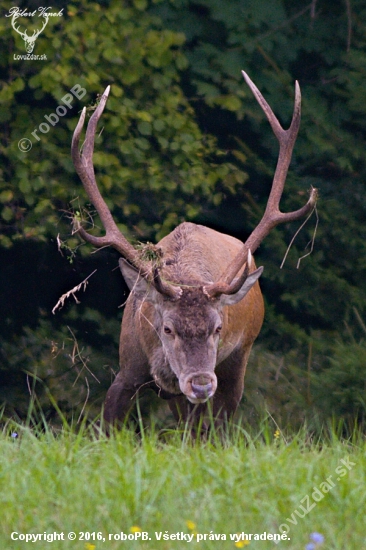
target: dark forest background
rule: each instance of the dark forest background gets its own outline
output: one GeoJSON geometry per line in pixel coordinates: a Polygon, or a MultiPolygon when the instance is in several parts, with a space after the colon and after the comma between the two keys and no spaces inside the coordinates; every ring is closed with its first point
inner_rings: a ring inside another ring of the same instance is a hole
{"type": "MultiPolygon", "coordinates": [[[[366,410],[366,152],[366,6],[363,0],[314,0],[308,3],[294,0],[152,0],[52,3],[53,12],[63,8],[63,17],[53,17],[35,43],[34,54],[47,56],[47,60],[21,60],[16,57],[25,54],[24,40],[12,28],[8,13],[14,2],[2,1],[0,24],[1,69],[0,114],[1,127],[0,216],[0,400],[8,417],[25,418],[30,400],[36,400],[50,420],[59,408],[66,417],[78,418],[81,411],[93,418],[100,410],[105,393],[118,369],[118,335],[127,291],[118,268],[118,255],[112,250],[94,251],[72,233],[70,221],[75,211],[98,229],[99,223],[76,175],[70,157],[71,136],[83,106],[92,114],[99,94],[111,83],[111,93],[102,121],[94,157],[97,181],[120,227],[133,243],[158,240],[183,220],[198,222],[245,240],[265,209],[279,148],[268,123],[241,76],[242,68],[251,76],[285,127],[291,121],[295,79],[300,83],[302,94],[302,121],[281,205],[283,211],[297,209],[306,202],[311,185],[319,189],[318,226],[314,215],[302,229],[291,248],[283,269],[279,269],[289,243],[302,222],[277,227],[256,252],[256,263],[265,267],[261,282],[266,304],[265,323],[250,360],[242,409],[248,421],[254,421],[266,410],[281,424],[296,427],[305,420],[314,427],[326,421],[363,422],[366,410]],[[74,85],[87,90],[83,98],[74,97],[71,108],[43,133],[39,128],[58,107],[74,85]],[[52,310],[60,296],[90,276],[87,288],[77,293],[78,305],[72,297],[53,315],[52,310]],[[20,150],[17,143],[25,137],[33,143],[28,153],[20,150]],[[309,252],[315,232],[314,250],[297,266],[298,259],[309,252]]],[[[30,34],[37,25],[37,17],[17,19],[30,34]]],[[[16,5],[29,11],[40,5],[30,0],[16,5]]]]}

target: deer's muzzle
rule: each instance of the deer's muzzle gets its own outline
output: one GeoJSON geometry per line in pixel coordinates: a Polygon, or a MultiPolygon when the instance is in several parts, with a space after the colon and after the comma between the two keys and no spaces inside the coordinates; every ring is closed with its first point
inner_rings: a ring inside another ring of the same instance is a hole
{"type": "Polygon", "coordinates": [[[184,380],[179,380],[180,387],[183,393],[185,394],[189,401],[195,404],[205,402],[213,396],[217,387],[217,379],[215,373],[198,373],[191,375],[184,380]]]}

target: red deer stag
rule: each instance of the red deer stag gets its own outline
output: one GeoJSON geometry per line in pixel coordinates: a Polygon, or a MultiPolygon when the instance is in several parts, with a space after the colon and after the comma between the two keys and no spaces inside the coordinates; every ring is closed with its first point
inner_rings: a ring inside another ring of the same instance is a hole
{"type": "Polygon", "coordinates": [[[268,104],[247,74],[243,72],[243,76],[267,117],[280,146],[279,157],[267,206],[262,219],[244,244],[235,238],[194,223],[182,223],[156,245],[158,261],[148,263],[120,232],[96,184],[92,160],[96,127],[105,106],[109,91],[108,86],[88,124],[85,141],[81,155],[79,151],[79,140],[85,118],[85,107],[74,133],[72,143],[72,156],[75,167],[89,198],[96,208],[106,232],[104,237],[91,236],[76,220],[76,228],[83,239],[96,247],[112,246],[121,254],[120,267],[124,278],[131,292],[124,311],[120,341],[120,369],[106,396],[104,416],[107,425],[120,425],[129,411],[140,388],[153,388],[161,398],[167,399],[176,419],[194,424],[200,419],[206,418],[209,410],[218,425],[233,415],[242,397],[246,366],[252,345],[261,328],[264,314],[263,301],[258,280],[264,268],[256,268],[252,255],[266,235],[279,223],[295,220],[309,213],[315,206],[318,191],[312,188],[307,204],[294,212],[280,213],[279,205],[300,123],[301,101],[300,89],[296,81],[294,109],[289,130],[283,129],[268,104]]]}

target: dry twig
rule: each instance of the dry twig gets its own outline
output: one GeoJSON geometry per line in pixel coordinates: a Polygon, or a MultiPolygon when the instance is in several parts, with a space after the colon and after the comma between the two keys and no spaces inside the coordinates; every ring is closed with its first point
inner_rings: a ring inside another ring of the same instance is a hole
{"type": "Polygon", "coordinates": [[[64,305],[65,300],[69,298],[72,295],[75,300],[78,305],[81,302],[76,298],[75,293],[77,292],[83,287],[84,292],[88,283],[88,279],[98,270],[94,270],[86,279],[69,291],[61,296],[57,303],[52,310],[53,315],[58,310],[56,309],[62,308],[64,305]]]}
{"type": "Polygon", "coordinates": [[[311,246],[310,251],[301,257],[299,259],[297,263],[297,269],[298,269],[302,260],[313,252],[316,234],[319,222],[319,218],[316,206],[316,204],[314,208],[309,215],[302,224],[293,237],[290,242],[287,249],[279,269],[282,269],[287,258],[289,252],[294,241],[299,233],[306,224],[314,212],[316,216],[316,223],[313,235],[311,241],[311,246]]]}
{"type": "Polygon", "coordinates": [[[85,375],[85,379],[87,388],[87,394],[81,411],[78,418],[77,423],[78,424],[79,424],[82,417],[84,411],[89,398],[90,390],[88,380],[86,376],[85,375]]]}
{"type": "Polygon", "coordinates": [[[93,372],[88,368],[87,363],[88,359],[83,357],[82,352],[79,348],[79,346],[75,335],[69,326],[67,327],[71,334],[74,341],[74,344],[72,352],[69,356],[72,362],[72,365],[76,367],[77,363],[82,363],[82,368],[81,372],[79,372],[77,377],[74,382],[73,387],[74,387],[80,376],[84,367],[88,372],[99,384],[100,382],[93,372]]]}

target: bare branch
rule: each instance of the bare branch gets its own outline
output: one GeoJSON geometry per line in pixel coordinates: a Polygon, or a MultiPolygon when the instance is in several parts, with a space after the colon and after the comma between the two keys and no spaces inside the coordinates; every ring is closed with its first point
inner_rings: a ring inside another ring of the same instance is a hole
{"type": "MultiPolygon", "coordinates": [[[[100,383],[98,379],[90,369],[88,368],[87,363],[87,358],[84,358],[80,349],[75,335],[69,326],[67,327],[71,334],[73,338],[74,342],[72,353],[70,356],[72,363],[73,366],[77,365],[76,364],[76,359],[77,357],[79,361],[82,365],[97,382],[100,383]]],[[[74,387],[76,383],[83,369],[82,369],[75,380],[73,385],[74,387]]]]}
{"type": "Polygon", "coordinates": [[[78,418],[77,423],[78,425],[81,419],[87,403],[89,398],[90,393],[90,389],[88,380],[86,376],[85,375],[85,380],[87,388],[87,394],[81,411],[78,418]]]}

